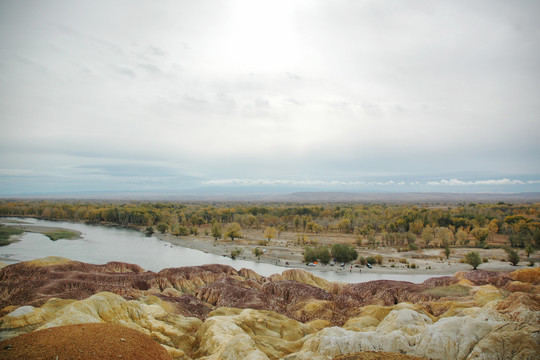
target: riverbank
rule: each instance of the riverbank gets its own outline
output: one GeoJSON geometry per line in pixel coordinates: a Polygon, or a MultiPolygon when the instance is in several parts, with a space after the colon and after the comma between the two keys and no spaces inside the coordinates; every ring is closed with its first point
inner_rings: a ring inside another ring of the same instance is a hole
{"type": "MultiPolygon", "coordinates": [[[[1,219],[0,222],[4,225],[19,229],[25,232],[36,233],[40,233],[48,237],[54,241],[59,239],[74,240],[82,238],[82,233],[76,230],[59,227],[35,225],[27,223],[23,221],[14,220],[8,219],[1,219]]],[[[16,239],[16,235],[14,238],[16,239]]]]}
{"type": "MultiPolygon", "coordinates": [[[[522,249],[521,251],[522,261],[518,266],[512,266],[506,260],[507,254],[501,249],[451,248],[450,258],[446,259],[442,249],[431,249],[402,252],[390,247],[380,247],[373,249],[358,247],[359,256],[364,257],[380,255],[383,259],[382,264],[368,268],[355,263],[335,266],[318,264],[314,266],[307,266],[303,261],[304,245],[298,244],[298,234],[291,232],[282,232],[268,242],[263,239],[263,229],[242,229],[242,239],[219,239],[215,241],[203,226],[200,230],[200,234],[196,236],[177,237],[170,234],[155,234],[152,239],[145,238],[141,228],[134,239],[129,235],[133,230],[124,230],[120,227],[100,226],[75,223],[38,221],[18,219],[12,219],[10,223],[23,227],[28,231],[41,233],[59,230],[79,231],[78,235],[84,242],[75,241],[70,246],[63,245],[50,253],[49,245],[56,242],[25,238],[34,244],[8,245],[0,256],[0,262],[10,263],[45,255],[52,255],[99,263],[110,261],[122,261],[136,263],[149,270],[158,271],[165,267],[173,267],[219,263],[239,267],[253,268],[266,274],[277,273],[289,268],[297,268],[309,271],[319,276],[334,278],[349,274],[365,276],[391,275],[400,276],[406,275],[431,276],[451,275],[458,271],[472,270],[471,266],[461,262],[469,251],[477,251],[488,261],[480,265],[479,269],[498,271],[509,271],[529,267],[522,249]],[[187,256],[175,256],[182,253],[182,249],[202,251],[203,256],[193,253],[187,256]],[[235,260],[231,260],[231,252],[237,250],[241,251],[235,260]],[[260,257],[254,254],[255,249],[262,251],[260,257]],[[163,245],[155,244],[156,240],[163,245]]],[[[353,244],[350,236],[338,233],[320,234],[312,239],[319,244],[330,245],[336,243],[344,243],[353,244]]],[[[538,256],[530,258],[538,264],[538,256]]],[[[351,281],[359,281],[357,276],[351,281]]]]}
{"type": "MultiPolygon", "coordinates": [[[[250,261],[275,265],[286,268],[300,268],[308,271],[327,272],[358,272],[378,274],[424,274],[436,276],[453,274],[458,271],[465,271],[473,269],[470,265],[460,262],[470,250],[479,252],[487,261],[479,266],[479,269],[495,271],[511,271],[528,267],[527,262],[522,262],[517,266],[513,266],[506,260],[507,254],[501,249],[454,248],[448,260],[441,249],[433,249],[404,252],[399,252],[393,248],[378,248],[374,250],[358,248],[359,256],[365,257],[379,255],[383,256],[383,263],[370,268],[353,263],[346,264],[342,268],[339,263],[333,266],[321,264],[310,266],[303,262],[303,246],[294,245],[291,239],[294,234],[283,234],[277,239],[272,239],[268,245],[262,245],[255,231],[247,231],[244,237],[233,241],[222,239],[215,241],[212,237],[204,235],[177,237],[168,233],[162,234],[157,232],[154,236],[171,244],[226,257],[231,257],[231,252],[238,249],[243,252],[235,258],[250,261]],[[253,252],[256,248],[264,252],[261,256],[256,256],[253,252]]],[[[321,236],[322,241],[328,240],[321,236]]]]}

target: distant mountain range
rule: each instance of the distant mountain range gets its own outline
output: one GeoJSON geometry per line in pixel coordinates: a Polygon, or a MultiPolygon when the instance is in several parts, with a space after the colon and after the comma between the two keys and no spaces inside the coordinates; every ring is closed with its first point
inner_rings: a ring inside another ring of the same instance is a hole
{"type": "Polygon", "coordinates": [[[308,191],[288,193],[259,193],[248,191],[237,192],[217,191],[203,191],[206,189],[197,189],[189,192],[160,191],[156,192],[88,192],[33,194],[25,194],[0,197],[4,199],[45,199],[68,200],[97,200],[160,201],[219,201],[267,202],[316,203],[433,203],[486,202],[540,202],[540,192],[504,193],[456,193],[434,192],[405,192],[399,193],[353,192],[308,191]]]}

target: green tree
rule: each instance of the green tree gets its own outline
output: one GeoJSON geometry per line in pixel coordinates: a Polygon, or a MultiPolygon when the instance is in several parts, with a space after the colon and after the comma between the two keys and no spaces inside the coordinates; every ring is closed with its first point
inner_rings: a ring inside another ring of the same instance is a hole
{"type": "Polygon", "coordinates": [[[478,266],[482,263],[482,259],[479,253],[474,251],[467,253],[465,257],[465,262],[473,267],[474,270],[476,270],[478,266]]]}
{"type": "Polygon", "coordinates": [[[164,223],[159,223],[157,226],[157,230],[162,234],[164,234],[168,229],[168,225],[164,223]]]}
{"type": "Polygon", "coordinates": [[[211,227],[211,234],[214,239],[217,240],[222,237],[222,229],[220,224],[216,222],[214,222],[211,227]]]}
{"type": "Polygon", "coordinates": [[[529,258],[531,254],[533,254],[536,250],[532,244],[530,242],[525,248],[525,250],[527,254],[527,258],[529,258]]]}
{"type": "Polygon", "coordinates": [[[311,247],[306,247],[304,250],[304,262],[308,263],[311,262],[316,261],[317,257],[315,248],[311,247]]]}
{"type": "Polygon", "coordinates": [[[319,261],[326,264],[330,261],[330,251],[329,251],[327,246],[319,245],[321,246],[313,247],[306,247],[304,251],[304,262],[313,262],[318,260],[319,261]]]}
{"type": "Polygon", "coordinates": [[[263,251],[258,248],[255,248],[255,250],[254,248],[252,252],[256,257],[261,258],[259,257],[263,255],[263,251]]]}
{"type": "Polygon", "coordinates": [[[189,235],[189,229],[185,226],[179,226],[178,229],[178,234],[181,236],[185,236],[189,235]]]}
{"type": "Polygon", "coordinates": [[[513,266],[515,266],[519,263],[520,259],[519,255],[518,255],[517,251],[514,250],[510,248],[508,248],[504,250],[507,252],[508,256],[507,258],[509,262],[511,262],[513,266]]]}
{"type": "Polygon", "coordinates": [[[229,224],[225,230],[225,237],[230,238],[232,242],[235,238],[239,238],[242,236],[241,231],[241,227],[238,223],[234,222],[230,224],[229,224]]]}
{"type": "Polygon", "coordinates": [[[151,226],[147,226],[145,230],[146,237],[147,236],[149,237],[152,236],[154,232],[154,228],[151,226]]]}
{"type": "Polygon", "coordinates": [[[536,230],[533,235],[533,239],[534,245],[538,248],[540,248],[540,230],[536,230]]]}
{"type": "Polygon", "coordinates": [[[347,244],[333,244],[331,248],[331,252],[333,257],[338,261],[344,262],[348,262],[357,259],[358,255],[357,251],[351,246],[347,244]]]}
{"type": "Polygon", "coordinates": [[[330,257],[330,252],[327,246],[318,246],[317,249],[317,257],[322,263],[327,264],[329,263],[331,256],[330,257]]]}
{"type": "Polygon", "coordinates": [[[445,247],[444,253],[445,252],[446,259],[449,259],[449,257],[451,253],[450,247],[447,244],[445,247]]]}

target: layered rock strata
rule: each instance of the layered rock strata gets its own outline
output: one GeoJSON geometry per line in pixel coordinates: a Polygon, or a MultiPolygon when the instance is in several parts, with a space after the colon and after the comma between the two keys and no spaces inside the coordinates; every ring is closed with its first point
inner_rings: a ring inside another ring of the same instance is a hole
{"type": "Polygon", "coordinates": [[[288,270],[279,275],[264,277],[245,269],[238,271],[229,266],[212,265],[166,269],[158,273],[148,272],[135,265],[120,263],[94,265],[56,258],[45,259],[11,265],[0,270],[0,339],[7,339],[22,334],[65,325],[99,323],[119,325],[136,330],[160,343],[174,359],[329,359],[365,351],[387,352],[434,359],[477,359],[504,358],[535,359],[540,350],[540,268],[501,273],[477,271],[430,279],[421,284],[392,281],[377,281],[355,284],[332,283],[301,270],[288,270]]]}

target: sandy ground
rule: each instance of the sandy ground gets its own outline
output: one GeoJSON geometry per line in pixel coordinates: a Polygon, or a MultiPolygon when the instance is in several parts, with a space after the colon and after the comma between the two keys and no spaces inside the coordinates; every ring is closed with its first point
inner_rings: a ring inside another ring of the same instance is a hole
{"type": "MultiPolygon", "coordinates": [[[[372,269],[362,266],[360,270],[372,273],[391,274],[431,274],[435,275],[450,274],[464,270],[472,270],[472,266],[460,262],[469,251],[476,251],[489,261],[480,265],[479,269],[498,271],[510,271],[528,267],[528,262],[524,251],[519,251],[523,261],[517,266],[512,266],[506,259],[507,255],[503,249],[451,248],[451,254],[448,261],[445,257],[443,249],[429,249],[416,251],[398,252],[395,248],[385,247],[380,247],[376,249],[358,248],[359,256],[369,257],[379,254],[384,258],[382,265],[374,265],[372,269]],[[416,265],[415,269],[410,268],[412,264],[416,265]]],[[[154,234],[159,238],[172,244],[218,255],[230,256],[231,252],[237,248],[244,250],[238,258],[252,261],[268,263],[280,266],[310,270],[325,271],[335,271],[340,267],[338,263],[334,266],[319,264],[315,266],[307,266],[303,261],[303,246],[296,245],[297,233],[281,233],[276,239],[272,239],[269,245],[260,245],[263,239],[262,230],[243,230],[243,238],[232,241],[228,239],[220,239],[216,241],[211,237],[203,234],[196,236],[178,237],[168,234],[154,234]],[[259,259],[252,253],[256,247],[265,252],[259,259]]],[[[331,244],[337,242],[351,243],[351,237],[341,234],[324,234],[317,237],[319,244],[331,244]]],[[[530,256],[537,264],[540,260],[539,256],[530,256]]],[[[350,268],[353,264],[345,264],[345,269],[350,268]]]]}
{"type": "Polygon", "coordinates": [[[92,359],[172,360],[166,349],[160,345],[150,336],[136,330],[119,325],[103,323],[93,323],[89,324],[81,324],[53,327],[28,333],[0,342],[0,360],[55,359],[59,360],[63,359],[84,360],[92,359]]]}

